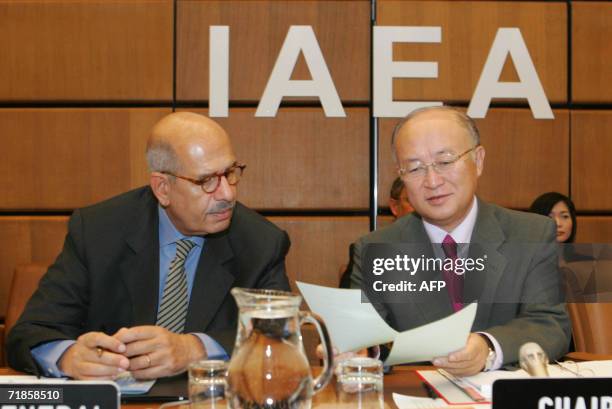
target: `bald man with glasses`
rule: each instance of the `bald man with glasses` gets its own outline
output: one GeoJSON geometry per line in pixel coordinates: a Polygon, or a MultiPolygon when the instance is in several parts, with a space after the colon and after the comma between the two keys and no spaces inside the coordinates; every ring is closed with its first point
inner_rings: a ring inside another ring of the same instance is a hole
{"type": "Polygon", "coordinates": [[[17,370],[49,376],[67,376],[77,379],[112,379],[129,370],[135,378],[152,379],[182,373],[191,362],[200,359],[227,359],[233,348],[237,325],[237,307],[229,291],[234,287],[263,288],[289,290],[284,261],[290,245],[288,234],[236,201],[236,189],[246,167],[236,159],[227,133],[214,121],[195,113],[181,112],[165,116],[152,129],[146,152],[150,173],[150,184],[87,208],[76,210],[70,219],[63,250],[45,275],[8,338],[9,365],[17,370]]]}

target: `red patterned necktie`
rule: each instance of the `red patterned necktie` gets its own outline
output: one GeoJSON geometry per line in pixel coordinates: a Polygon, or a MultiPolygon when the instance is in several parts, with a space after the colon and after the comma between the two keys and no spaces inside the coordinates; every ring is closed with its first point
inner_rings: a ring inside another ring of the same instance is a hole
{"type": "MultiPolygon", "coordinates": [[[[462,275],[455,274],[454,269],[448,269],[444,268],[443,275],[454,312],[460,311],[463,307],[463,292],[464,276],[462,275]]],[[[447,258],[453,260],[453,266],[457,258],[457,244],[450,235],[446,235],[442,243],[442,248],[447,258]]],[[[446,266],[446,262],[443,264],[446,266]]]]}

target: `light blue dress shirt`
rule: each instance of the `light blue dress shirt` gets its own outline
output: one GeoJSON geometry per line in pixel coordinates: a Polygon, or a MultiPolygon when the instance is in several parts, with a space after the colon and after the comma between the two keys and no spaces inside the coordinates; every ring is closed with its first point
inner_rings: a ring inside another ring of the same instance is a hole
{"type": "MultiPolygon", "coordinates": [[[[160,266],[159,277],[158,309],[161,302],[164,287],[170,264],[176,253],[176,241],[186,238],[196,244],[188,255],[184,265],[188,287],[188,294],[190,298],[195,277],[197,266],[201,253],[204,249],[205,238],[196,236],[188,237],[183,235],[176,229],[163,208],[158,207],[159,223],[160,266]]],[[[74,344],[75,340],[60,340],[47,342],[31,349],[32,355],[43,371],[43,375],[53,377],[66,376],[59,369],[57,363],[67,348],[74,344]]],[[[228,360],[229,356],[219,343],[204,333],[193,333],[200,339],[206,350],[208,359],[217,359],[228,360]]]]}

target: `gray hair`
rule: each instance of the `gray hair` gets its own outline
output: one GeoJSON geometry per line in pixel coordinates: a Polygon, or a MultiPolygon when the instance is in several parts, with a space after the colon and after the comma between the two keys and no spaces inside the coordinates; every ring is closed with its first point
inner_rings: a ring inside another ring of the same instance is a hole
{"type": "Polygon", "coordinates": [[[394,159],[397,163],[397,154],[395,144],[396,139],[401,129],[406,123],[420,114],[432,111],[445,111],[451,113],[457,121],[468,133],[472,139],[473,145],[474,147],[480,144],[480,135],[478,129],[474,120],[462,111],[452,106],[434,106],[430,107],[424,107],[412,111],[397,123],[392,133],[391,144],[394,159]]]}
{"type": "Polygon", "coordinates": [[[154,141],[150,140],[146,149],[146,158],[149,169],[152,172],[168,172],[174,174],[179,173],[181,166],[180,161],[173,147],[167,142],[160,140],[156,140],[154,141]]]}

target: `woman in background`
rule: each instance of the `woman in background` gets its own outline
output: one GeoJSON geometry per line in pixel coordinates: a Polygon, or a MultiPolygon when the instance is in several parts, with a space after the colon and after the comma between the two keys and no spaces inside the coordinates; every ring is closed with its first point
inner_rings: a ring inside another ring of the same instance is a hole
{"type": "MultiPolygon", "coordinates": [[[[563,246],[560,261],[560,270],[562,279],[564,283],[563,287],[565,292],[566,301],[572,303],[581,303],[596,298],[596,288],[595,275],[593,267],[593,258],[579,254],[575,250],[573,245],[563,246]]],[[[551,217],[557,226],[557,234],[556,238],[558,243],[574,243],[577,227],[575,206],[571,200],[566,196],[557,192],[549,192],[537,197],[528,210],[535,213],[551,217]]],[[[575,304],[569,304],[570,316],[579,315],[575,304]]],[[[575,351],[575,340],[573,335],[569,350],[575,351]]]]}
{"type": "Polygon", "coordinates": [[[566,196],[557,192],[548,192],[536,198],[529,208],[530,212],[539,214],[551,217],[555,221],[557,228],[557,234],[556,238],[558,243],[573,243],[575,240],[577,226],[576,219],[576,213],[574,203],[566,196]]]}

